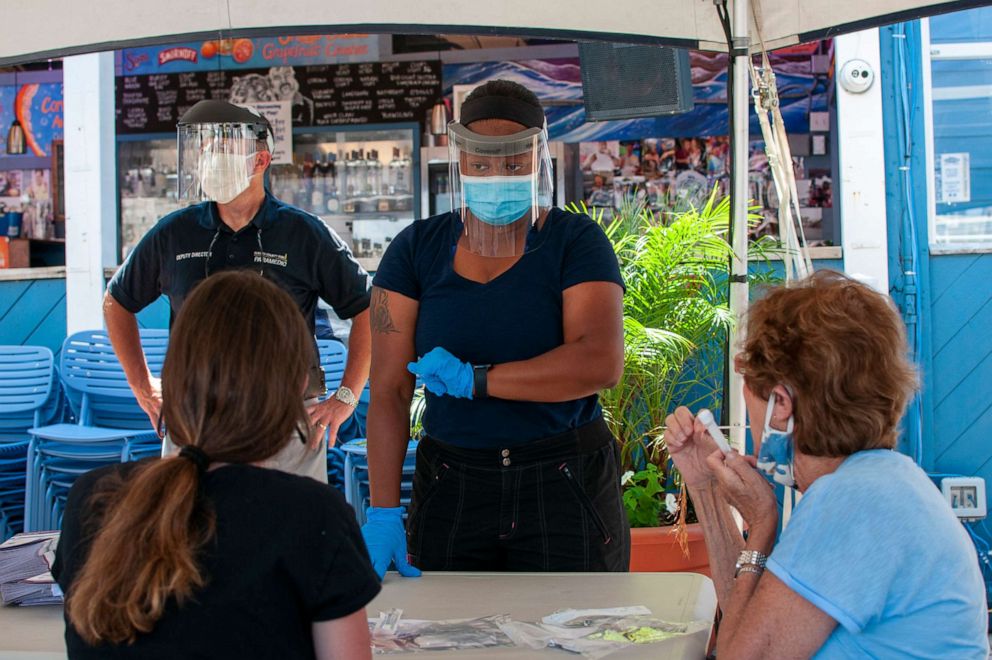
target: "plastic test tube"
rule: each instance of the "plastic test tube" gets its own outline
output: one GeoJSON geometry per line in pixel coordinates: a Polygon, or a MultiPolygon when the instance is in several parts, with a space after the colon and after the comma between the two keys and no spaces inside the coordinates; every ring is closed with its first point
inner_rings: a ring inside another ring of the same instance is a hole
{"type": "Polygon", "coordinates": [[[716,423],[713,415],[711,411],[704,408],[699,411],[697,415],[697,419],[706,426],[707,430],[720,449],[726,454],[730,453],[731,449],[725,437],[716,423]]]}

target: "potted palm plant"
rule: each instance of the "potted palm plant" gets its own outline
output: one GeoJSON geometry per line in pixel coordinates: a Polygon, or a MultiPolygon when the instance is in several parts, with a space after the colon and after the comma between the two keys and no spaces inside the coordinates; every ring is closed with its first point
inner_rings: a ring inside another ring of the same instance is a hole
{"type": "MultiPolygon", "coordinates": [[[[624,299],[625,366],[622,378],[613,388],[601,392],[600,399],[607,423],[620,444],[624,470],[623,495],[632,534],[631,571],[685,571],[708,572],[708,560],[702,535],[682,481],[668,454],[663,439],[665,417],[677,406],[721,408],[727,334],[733,322],[727,300],[730,258],[734,255],[728,239],[729,199],[717,200],[715,191],[701,207],[689,207],[658,214],[638,203],[628,203],[607,223],[599,212],[591,215],[601,223],[616,252],[627,289],[624,299]]],[[[776,244],[766,239],[752,243],[751,254],[768,254],[776,244]]],[[[581,206],[572,210],[589,213],[581,206]]]]}

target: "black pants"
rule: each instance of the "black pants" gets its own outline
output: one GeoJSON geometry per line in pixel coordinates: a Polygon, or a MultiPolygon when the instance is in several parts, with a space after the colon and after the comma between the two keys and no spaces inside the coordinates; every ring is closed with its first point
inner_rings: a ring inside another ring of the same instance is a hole
{"type": "Polygon", "coordinates": [[[452,446],[428,437],[419,443],[407,535],[411,563],[424,570],[479,571],[625,571],[629,569],[629,529],[621,497],[619,479],[619,448],[601,418],[591,423],[560,435],[508,448],[468,449],[452,446]]]}

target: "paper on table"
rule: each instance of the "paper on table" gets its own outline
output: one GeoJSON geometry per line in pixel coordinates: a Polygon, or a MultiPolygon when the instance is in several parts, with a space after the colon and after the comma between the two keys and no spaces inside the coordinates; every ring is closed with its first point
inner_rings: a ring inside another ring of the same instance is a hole
{"type": "Polygon", "coordinates": [[[26,532],[17,534],[9,539],[0,544],[0,552],[13,548],[49,540],[53,538],[57,539],[59,535],[59,531],[41,531],[37,532],[26,532]]]}
{"type": "Polygon", "coordinates": [[[21,581],[0,584],[0,597],[5,605],[27,606],[32,605],[58,604],[63,602],[63,594],[58,585],[53,583],[43,584],[21,581]]]}
{"type": "Polygon", "coordinates": [[[35,584],[54,584],[55,580],[51,572],[46,572],[35,576],[24,579],[20,582],[35,584]]]}
{"type": "Polygon", "coordinates": [[[53,604],[62,602],[62,593],[50,572],[55,556],[55,551],[59,537],[59,532],[35,532],[16,535],[0,546],[0,600],[6,605],[30,605],[53,604]]]}

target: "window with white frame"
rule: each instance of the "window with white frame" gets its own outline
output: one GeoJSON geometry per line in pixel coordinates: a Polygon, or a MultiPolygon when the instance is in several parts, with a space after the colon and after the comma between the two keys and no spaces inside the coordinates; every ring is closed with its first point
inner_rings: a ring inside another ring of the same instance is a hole
{"type": "Polygon", "coordinates": [[[944,249],[992,249],[992,6],[933,17],[923,23],[923,73],[927,139],[930,242],[934,247],[944,249]]]}

